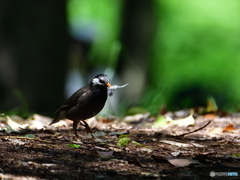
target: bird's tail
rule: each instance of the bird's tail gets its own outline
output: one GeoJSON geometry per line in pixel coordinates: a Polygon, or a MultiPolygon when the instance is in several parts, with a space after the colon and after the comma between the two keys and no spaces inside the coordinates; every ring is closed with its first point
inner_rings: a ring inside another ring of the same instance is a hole
{"type": "Polygon", "coordinates": [[[60,111],[57,117],[53,119],[53,121],[48,125],[51,125],[60,121],[61,120],[66,118],[65,113],[64,111],[60,111]]]}

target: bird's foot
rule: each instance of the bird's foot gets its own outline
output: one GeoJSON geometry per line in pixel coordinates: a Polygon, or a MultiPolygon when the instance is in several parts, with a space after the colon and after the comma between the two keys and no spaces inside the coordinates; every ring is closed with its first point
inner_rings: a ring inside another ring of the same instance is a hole
{"type": "Polygon", "coordinates": [[[84,121],[83,121],[81,122],[80,121],[81,125],[83,125],[85,127],[87,133],[90,133],[94,141],[95,138],[92,133],[92,131],[88,124],[84,121]],[[82,123],[83,122],[83,124],[82,123]]]}

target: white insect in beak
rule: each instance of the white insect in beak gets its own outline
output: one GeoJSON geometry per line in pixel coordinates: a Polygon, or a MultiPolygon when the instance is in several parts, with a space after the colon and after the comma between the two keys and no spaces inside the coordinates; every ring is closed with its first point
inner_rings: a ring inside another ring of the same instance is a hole
{"type": "Polygon", "coordinates": [[[126,84],[121,86],[115,85],[111,85],[113,86],[108,87],[108,95],[111,96],[113,95],[115,90],[121,88],[122,88],[128,85],[128,83],[126,84]]]}

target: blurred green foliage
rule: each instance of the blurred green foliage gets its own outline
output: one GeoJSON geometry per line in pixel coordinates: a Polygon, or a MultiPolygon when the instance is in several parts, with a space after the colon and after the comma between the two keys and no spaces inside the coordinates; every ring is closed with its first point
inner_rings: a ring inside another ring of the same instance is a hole
{"type": "MultiPolygon", "coordinates": [[[[240,53],[239,49],[240,45],[239,37],[240,33],[240,24],[239,20],[240,14],[240,2],[236,0],[229,1],[221,0],[215,0],[193,1],[189,0],[173,1],[156,1],[155,9],[158,21],[154,40],[152,48],[150,64],[150,78],[152,83],[149,91],[153,93],[146,93],[146,99],[154,99],[151,111],[161,103],[169,102],[170,107],[175,108],[179,108],[176,101],[172,100],[178,92],[189,88],[196,87],[200,92],[201,97],[205,102],[209,95],[213,95],[222,108],[236,108],[238,104],[240,92],[239,81],[240,53]]],[[[181,106],[187,106],[189,102],[185,102],[181,106]]]]}
{"type": "MultiPolygon", "coordinates": [[[[116,63],[116,59],[113,53],[118,52],[119,46],[118,38],[120,30],[120,13],[122,2],[120,1],[104,0],[100,1],[90,0],[70,0],[67,7],[68,11],[68,20],[70,24],[70,28],[74,31],[80,31],[82,27],[83,28],[89,28],[92,34],[93,42],[90,52],[88,53],[88,57],[89,63],[93,63],[95,66],[99,66],[106,65],[115,67],[116,63]]],[[[72,32],[77,33],[79,32],[72,32]]]]}
{"type": "MultiPolygon", "coordinates": [[[[240,62],[240,53],[239,49],[240,45],[239,37],[240,33],[240,1],[236,0],[227,1],[225,0],[192,0],[170,1],[154,0],[154,6],[156,27],[149,59],[145,60],[149,62],[149,73],[147,88],[138,103],[153,113],[157,113],[162,104],[167,104],[170,109],[178,109],[204,103],[209,96],[213,96],[220,108],[235,109],[239,108],[240,86],[239,72],[240,62]]],[[[82,26],[93,23],[96,31],[93,45],[89,54],[89,59],[98,65],[109,65],[115,68],[118,53],[112,52],[118,52],[121,47],[121,43],[119,43],[119,34],[121,27],[121,20],[120,13],[123,5],[122,1],[103,0],[99,1],[83,0],[70,0],[68,6],[69,23],[73,27],[78,26],[82,26]],[[111,59],[111,53],[116,54],[111,59]]]]}

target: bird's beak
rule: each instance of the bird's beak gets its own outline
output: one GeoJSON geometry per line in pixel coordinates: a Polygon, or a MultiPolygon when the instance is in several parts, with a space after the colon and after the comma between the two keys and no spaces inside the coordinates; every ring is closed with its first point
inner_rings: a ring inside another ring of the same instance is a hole
{"type": "Polygon", "coordinates": [[[108,87],[112,87],[113,86],[109,83],[106,83],[107,88],[108,87]]]}

